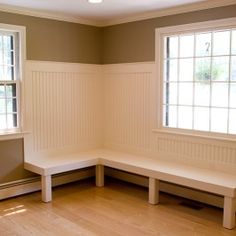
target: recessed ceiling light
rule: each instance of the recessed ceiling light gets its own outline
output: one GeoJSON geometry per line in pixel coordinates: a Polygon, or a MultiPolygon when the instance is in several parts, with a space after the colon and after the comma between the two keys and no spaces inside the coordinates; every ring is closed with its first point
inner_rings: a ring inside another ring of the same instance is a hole
{"type": "Polygon", "coordinates": [[[89,3],[102,3],[104,1],[102,0],[88,0],[89,3]]]}

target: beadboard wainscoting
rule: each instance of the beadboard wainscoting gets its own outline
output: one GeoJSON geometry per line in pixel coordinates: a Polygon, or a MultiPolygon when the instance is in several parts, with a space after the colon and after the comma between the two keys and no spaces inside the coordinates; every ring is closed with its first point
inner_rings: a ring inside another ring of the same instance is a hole
{"type": "Polygon", "coordinates": [[[105,65],[103,71],[104,75],[105,93],[105,134],[104,143],[107,148],[143,154],[151,156],[154,158],[160,158],[197,165],[203,167],[231,172],[236,172],[236,142],[232,140],[218,139],[211,137],[196,136],[173,133],[160,132],[156,131],[158,124],[158,91],[159,91],[156,73],[156,65],[153,61],[147,63],[137,63],[125,64],[105,65]]]}
{"type": "Polygon", "coordinates": [[[142,153],[146,153],[151,150],[152,144],[152,130],[155,126],[154,121],[155,113],[155,109],[153,101],[155,76],[154,73],[154,63],[133,63],[129,64],[125,64],[105,65],[103,70],[104,74],[105,94],[105,138],[104,142],[106,147],[112,148],[125,151],[142,153]]]}
{"type": "MultiPolygon", "coordinates": [[[[27,61],[27,71],[25,83],[25,120],[24,125],[29,134],[25,135],[25,151],[30,151],[32,155],[52,153],[53,151],[62,149],[67,151],[80,150],[101,147],[103,140],[103,103],[102,96],[103,84],[101,75],[103,68],[99,65],[78,64],[64,63],[27,61]]],[[[29,156],[28,152],[25,156],[29,156]]]]}
{"type": "MultiPolygon", "coordinates": [[[[27,147],[27,155],[36,158],[38,154],[51,155],[61,150],[65,151],[82,150],[105,147],[116,150],[145,155],[155,158],[161,158],[225,171],[236,173],[236,146],[234,141],[179,134],[173,134],[155,131],[157,127],[158,107],[158,91],[156,73],[156,66],[154,62],[101,65],[78,64],[34,61],[26,61],[26,78],[24,82],[24,128],[27,133],[24,137],[24,142],[27,147]]],[[[217,196],[192,190],[167,183],[161,183],[161,190],[167,192],[222,207],[222,198],[217,196]]],[[[20,180],[17,184],[0,186],[0,199],[28,192],[39,190],[39,182],[35,178],[34,183],[23,181],[20,187],[20,180]]],[[[112,169],[108,169],[105,174],[117,178],[146,186],[147,184],[145,178],[132,175],[112,169]]],[[[86,171],[83,177],[90,177],[94,173],[86,171]]],[[[80,179],[82,176],[73,174],[72,180],[80,179]]],[[[63,183],[70,182],[71,178],[64,177],[63,183]]]]}

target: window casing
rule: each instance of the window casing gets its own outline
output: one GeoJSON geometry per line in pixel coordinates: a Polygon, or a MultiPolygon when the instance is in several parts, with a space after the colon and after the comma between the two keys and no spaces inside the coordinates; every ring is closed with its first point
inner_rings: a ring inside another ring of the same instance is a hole
{"type": "Polygon", "coordinates": [[[158,71],[159,105],[159,129],[170,131],[192,133],[199,133],[219,136],[223,135],[235,137],[236,133],[236,18],[226,20],[222,20],[171,27],[161,28],[156,30],[156,58],[158,71]]]}
{"type": "Polygon", "coordinates": [[[16,26],[10,25],[0,24],[0,134],[1,136],[8,133],[18,133],[22,131],[22,107],[21,94],[23,67],[24,60],[25,56],[24,49],[24,42],[25,28],[20,26],[16,26]]]}

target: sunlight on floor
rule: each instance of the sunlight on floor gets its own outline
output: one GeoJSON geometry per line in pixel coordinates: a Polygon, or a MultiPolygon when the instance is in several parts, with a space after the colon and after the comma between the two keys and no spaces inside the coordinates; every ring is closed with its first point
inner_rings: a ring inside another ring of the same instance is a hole
{"type": "Polygon", "coordinates": [[[27,211],[28,210],[24,208],[24,205],[20,205],[18,206],[6,209],[3,210],[0,216],[0,218],[13,215],[22,213],[27,211]]]}

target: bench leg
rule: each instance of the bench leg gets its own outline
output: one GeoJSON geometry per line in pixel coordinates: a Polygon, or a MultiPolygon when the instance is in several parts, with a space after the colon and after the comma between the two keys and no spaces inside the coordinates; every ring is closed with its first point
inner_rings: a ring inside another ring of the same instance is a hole
{"type": "Polygon", "coordinates": [[[51,179],[51,175],[47,175],[49,176],[41,176],[41,183],[42,187],[41,185],[42,191],[42,201],[45,202],[50,202],[52,199],[52,192],[51,179]]]}
{"type": "Polygon", "coordinates": [[[158,204],[159,202],[159,180],[153,178],[149,178],[149,203],[152,204],[158,204]]]}
{"type": "Polygon", "coordinates": [[[101,187],[105,186],[104,185],[104,166],[102,165],[96,165],[96,186],[101,187]]]}
{"type": "Polygon", "coordinates": [[[227,228],[228,229],[233,229],[235,226],[235,218],[236,202],[236,198],[233,198],[225,196],[224,199],[224,206],[223,223],[223,227],[227,228]]]}

